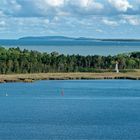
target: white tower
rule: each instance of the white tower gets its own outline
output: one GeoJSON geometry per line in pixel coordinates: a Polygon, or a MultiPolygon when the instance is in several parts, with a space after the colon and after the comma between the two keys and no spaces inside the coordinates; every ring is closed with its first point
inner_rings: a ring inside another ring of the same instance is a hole
{"type": "Polygon", "coordinates": [[[116,64],[115,69],[116,73],[119,73],[118,62],[116,60],[116,64]]]}

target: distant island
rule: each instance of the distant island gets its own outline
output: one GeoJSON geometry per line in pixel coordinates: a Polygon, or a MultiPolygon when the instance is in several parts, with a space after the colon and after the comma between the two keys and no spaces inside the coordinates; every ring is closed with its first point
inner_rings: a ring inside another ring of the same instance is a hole
{"type": "Polygon", "coordinates": [[[89,38],[81,37],[77,38],[73,37],[57,36],[38,36],[32,37],[34,36],[30,36],[28,37],[24,37],[17,39],[0,39],[0,45],[93,45],[91,46],[98,45],[102,45],[106,46],[111,45],[128,45],[132,43],[134,43],[134,45],[137,45],[137,43],[140,43],[140,39],[105,39],[89,38]]]}
{"type": "Polygon", "coordinates": [[[140,41],[140,39],[104,39],[92,38],[80,37],[76,38],[72,37],[60,36],[38,36],[32,37],[34,36],[30,36],[28,37],[24,37],[17,39],[20,40],[41,40],[52,41],[50,40],[54,41],[52,40],[59,41],[80,41],[78,40],[83,41],[140,41]]]}

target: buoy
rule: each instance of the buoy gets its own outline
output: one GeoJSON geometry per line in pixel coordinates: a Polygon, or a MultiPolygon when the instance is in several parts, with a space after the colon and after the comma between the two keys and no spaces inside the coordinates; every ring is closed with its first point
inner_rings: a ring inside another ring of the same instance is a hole
{"type": "Polygon", "coordinates": [[[61,94],[61,96],[64,96],[64,91],[62,89],[61,94]]]}

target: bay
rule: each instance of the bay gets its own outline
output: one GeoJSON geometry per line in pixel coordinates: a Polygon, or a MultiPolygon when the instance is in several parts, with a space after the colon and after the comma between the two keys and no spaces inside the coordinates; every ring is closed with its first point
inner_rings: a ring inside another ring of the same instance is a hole
{"type": "Polygon", "coordinates": [[[12,139],[21,140],[29,140],[27,139],[36,140],[48,139],[65,140],[74,140],[72,139],[81,140],[85,139],[100,140],[98,139],[105,140],[117,140],[125,140],[140,139],[140,95],[140,81],[122,80],[76,80],[60,81],[54,80],[56,81],[39,81],[32,83],[10,83],[0,84],[0,139],[8,140],[12,139]]]}
{"type": "Polygon", "coordinates": [[[117,45],[119,46],[114,45],[104,46],[100,45],[102,46],[96,45],[98,46],[89,46],[85,45],[84,47],[84,45],[76,46],[77,45],[72,46],[66,45],[67,46],[63,45],[61,46],[57,45],[53,46],[55,45],[48,46],[50,45],[44,46],[46,45],[28,45],[30,46],[26,45],[22,46],[16,45],[18,46],[13,45],[15,46],[11,45],[13,46],[5,46],[6,48],[17,47],[21,48],[22,50],[25,49],[32,50],[36,50],[42,52],[47,52],[49,53],[54,52],[58,52],[59,54],[63,54],[67,55],[70,54],[68,55],[78,54],[86,56],[87,55],[101,55],[105,56],[110,55],[115,55],[124,53],[128,53],[133,52],[140,51],[140,44],[139,46],[135,46],[131,45],[125,46],[117,45]]]}

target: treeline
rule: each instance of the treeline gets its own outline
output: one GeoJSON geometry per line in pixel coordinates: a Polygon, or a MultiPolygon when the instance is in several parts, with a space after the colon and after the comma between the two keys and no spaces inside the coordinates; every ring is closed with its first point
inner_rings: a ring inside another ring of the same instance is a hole
{"type": "Polygon", "coordinates": [[[49,54],[45,52],[46,53],[42,53],[37,51],[33,51],[25,50],[27,49],[22,50],[19,48],[12,48],[6,49],[2,47],[0,47],[0,73],[2,74],[15,73],[37,73],[58,72],[94,72],[111,71],[115,69],[115,64],[117,60],[119,64],[119,69],[123,70],[128,69],[139,69],[140,67],[140,52],[135,52],[127,54],[122,54],[114,56],[102,56],[96,55],[92,56],[88,55],[89,56],[73,55],[68,55],[58,54],[57,52],[53,52],[49,54]]]}

